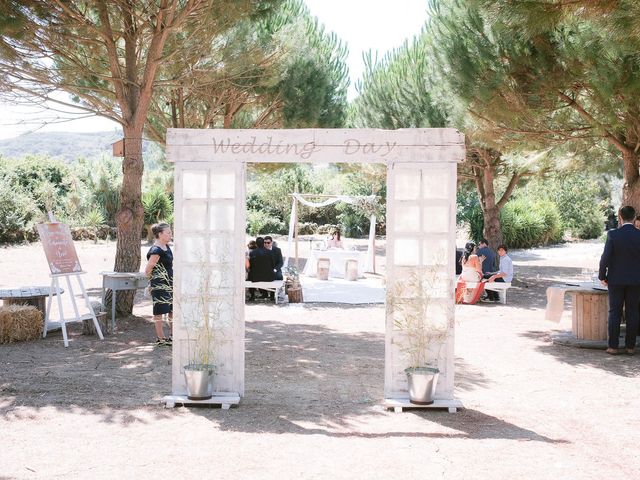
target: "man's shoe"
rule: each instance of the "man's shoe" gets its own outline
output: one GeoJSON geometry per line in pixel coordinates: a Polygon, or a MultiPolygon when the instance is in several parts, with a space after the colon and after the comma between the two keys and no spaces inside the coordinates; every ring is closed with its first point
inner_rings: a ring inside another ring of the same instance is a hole
{"type": "Polygon", "coordinates": [[[605,351],[608,354],[613,355],[617,355],[620,353],[619,349],[615,348],[608,347],[605,351]]]}
{"type": "Polygon", "coordinates": [[[625,354],[628,355],[633,356],[634,354],[634,349],[632,348],[625,348],[625,354]]]}

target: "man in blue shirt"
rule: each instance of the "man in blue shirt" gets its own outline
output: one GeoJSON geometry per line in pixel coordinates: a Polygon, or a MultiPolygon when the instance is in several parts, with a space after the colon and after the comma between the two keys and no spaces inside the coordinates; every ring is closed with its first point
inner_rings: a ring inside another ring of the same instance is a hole
{"type": "Polygon", "coordinates": [[[488,245],[488,241],[483,237],[478,244],[478,249],[477,254],[480,259],[485,258],[482,262],[482,267],[483,277],[488,279],[491,275],[492,272],[495,272],[495,254],[488,245]]]}
{"type": "MultiPolygon", "coordinates": [[[[490,275],[487,282],[503,282],[510,283],[513,278],[513,263],[511,259],[507,254],[507,249],[506,245],[502,244],[498,246],[498,254],[500,257],[500,267],[499,271],[490,275]]],[[[495,302],[499,301],[499,296],[497,291],[486,290],[490,300],[495,302]]]]}

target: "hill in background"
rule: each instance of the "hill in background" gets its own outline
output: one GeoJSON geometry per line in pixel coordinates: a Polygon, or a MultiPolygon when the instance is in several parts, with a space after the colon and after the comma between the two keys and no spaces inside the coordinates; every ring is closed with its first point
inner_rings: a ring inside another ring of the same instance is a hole
{"type": "MultiPolygon", "coordinates": [[[[89,158],[112,155],[112,144],[122,138],[122,132],[106,131],[104,132],[81,133],[65,132],[38,132],[26,134],[10,139],[0,140],[0,155],[6,158],[19,158],[29,155],[43,155],[64,160],[66,162],[72,162],[81,157],[89,158]]],[[[143,144],[143,155],[148,154],[152,143],[145,140],[143,144]]]]}

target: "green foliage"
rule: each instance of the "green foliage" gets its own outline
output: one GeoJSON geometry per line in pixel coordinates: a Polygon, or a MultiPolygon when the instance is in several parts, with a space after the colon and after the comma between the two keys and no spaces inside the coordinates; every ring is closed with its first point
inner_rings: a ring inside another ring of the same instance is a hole
{"type": "Polygon", "coordinates": [[[121,162],[116,159],[105,157],[99,160],[93,160],[81,159],[76,166],[76,171],[90,193],[90,204],[96,206],[100,209],[105,220],[110,225],[115,227],[115,216],[119,208],[120,196],[120,191],[122,183],[122,175],[121,162]]]}
{"type": "MultiPolygon", "coordinates": [[[[637,1],[606,2],[602,0],[571,2],[515,2],[511,0],[432,0],[431,5],[430,31],[434,32],[438,46],[438,59],[454,91],[476,116],[479,131],[485,140],[504,145],[527,145],[531,148],[548,148],[555,145],[571,144],[576,153],[593,155],[593,150],[606,144],[624,158],[630,187],[624,191],[633,191],[637,176],[637,155],[637,133],[640,122],[636,99],[640,94],[637,22],[630,20],[638,10],[637,1]]],[[[600,149],[600,156],[608,156],[606,149],[600,149]]]]}
{"type": "Polygon", "coordinates": [[[604,209],[608,195],[602,189],[595,178],[585,173],[577,173],[535,180],[527,185],[523,193],[530,198],[548,198],[558,206],[564,229],[570,231],[573,236],[584,239],[597,238],[603,230],[603,225],[605,220],[604,209]]]}
{"type": "Polygon", "coordinates": [[[94,229],[101,225],[105,224],[105,220],[101,209],[95,208],[89,211],[84,217],[83,224],[94,229]]]}
{"type": "Polygon", "coordinates": [[[71,181],[70,171],[67,165],[60,161],[46,157],[40,156],[29,155],[19,160],[14,160],[4,159],[0,160],[0,173],[9,177],[12,184],[20,187],[28,194],[35,196],[47,194],[53,197],[64,196],[69,192],[71,181]],[[54,192],[45,192],[45,190],[53,188],[54,192]]]}
{"type": "Polygon", "coordinates": [[[292,197],[290,196],[292,192],[309,193],[321,193],[321,188],[313,183],[311,165],[301,164],[289,165],[267,174],[256,175],[255,180],[248,185],[248,191],[247,208],[255,210],[288,224],[291,212],[292,197]]]}
{"type": "Polygon", "coordinates": [[[151,225],[161,221],[166,221],[172,215],[173,209],[173,202],[166,192],[161,187],[155,187],[143,193],[142,198],[142,202],[144,210],[144,221],[145,225],[151,225]]]}
{"type": "MultiPolygon", "coordinates": [[[[558,243],[562,241],[564,228],[558,206],[550,200],[543,200],[534,195],[529,195],[510,200],[501,211],[500,217],[503,233],[503,242],[510,248],[528,248],[536,246],[558,243]]],[[[462,209],[464,213],[463,217],[458,217],[458,221],[462,221],[469,224],[471,238],[477,243],[483,236],[483,217],[479,204],[472,200],[462,209]]]]}
{"type": "Polygon", "coordinates": [[[562,225],[559,211],[556,205],[547,200],[531,200],[525,196],[508,202],[501,212],[501,221],[503,229],[503,242],[511,248],[526,248],[560,242],[562,238],[562,225]]]}
{"type": "Polygon", "coordinates": [[[254,236],[270,234],[287,234],[288,231],[284,223],[280,220],[271,216],[265,212],[253,210],[248,210],[247,215],[247,234],[254,236]]]}
{"type": "MultiPolygon", "coordinates": [[[[372,213],[376,213],[378,225],[384,234],[385,201],[386,197],[386,167],[378,165],[374,166],[351,167],[342,170],[334,165],[323,169],[315,170],[309,165],[288,165],[271,172],[253,172],[248,184],[247,205],[248,214],[247,223],[248,233],[252,235],[259,233],[287,233],[291,211],[292,200],[291,193],[367,196],[374,194],[378,195],[377,202],[371,203],[364,202],[353,205],[339,202],[325,207],[308,207],[298,203],[299,234],[322,233],[319,226],[317,231],[312,231],[313,226],[336,225],[348,236],[366,236],[369,228],[369,218],[372,213]],[[304,225],[304,231],[299,227],[304,225]]],[[[322,200],[321,196],[313,201],[322,200]]]]}
{"type": "Polygon", "coordinates": [[[38,211],[34,204],[33,199],[20,187],[14,185],[5,177],[0,175],[0,243],[8,242],[12,242],[32,239],[32,230],[34,223],[38,216],[38,211]]]}
{"type": "Polygon", "coordinates": [[[162,66],[163,77],[176,78],[189,71],[190,81],[159,87],[157,91],[158,100],[152,104],[146,133],[155,140],[163,143],[167,127],[214,128],[267,128],[282,127],[293,128],[338,127],[344,125],[347,101],[348,71],[346,65],[347,48],[332,34],[327,34],[316,18],[311,16],[302,0],[271,0],[256,2],[217,2],[224,5],[225,15],[234,17],[232,22],[214,21],[214,34],[198,25],[195,31],[186,31],[184,43],[193,43],[194,51],[202,49],[201,36],[214,37],[206,43],[214,47],[200,55],[177,56],[162,66]],[[235,17],[227,12],[230,8],[241,9],[235,17]],[[247,15],[240,14],[252,9],[255,14],[247,15]]]}
{"type": "Polygon", "coordinates": [[[430,62],[432,54],[428,35],[421,35],[410,43],[406,42],[399,48],[388,54],[379,62],[369,53],[364,56],[365,70],[363,78],[355,85],[359,95],[352,104],[350,115],[352,124],[357,127],[396,129],[401,128],[444,127],[447,123],[447,113],[434,99],[438,94],[434,79],[436,75],[430,62]]]}

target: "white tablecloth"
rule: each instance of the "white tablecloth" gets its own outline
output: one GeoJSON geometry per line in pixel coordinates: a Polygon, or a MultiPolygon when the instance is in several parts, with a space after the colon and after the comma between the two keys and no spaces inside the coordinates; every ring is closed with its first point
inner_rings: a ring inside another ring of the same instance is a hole
{"type": "Polygon", "coordinates": [[[302,274],[309,276],[316,276],[317,264],[319,258],[328,258],[330,261],[330,266],[329,277],[344,278],[346,261],[350,259],[354,259],[358,261],[358,278],[364,277],[364,273],[366,258],[366,252],[355,251],[351,250],[332,249],[328,250],[311,250],[310,255],[302,274]]]}

